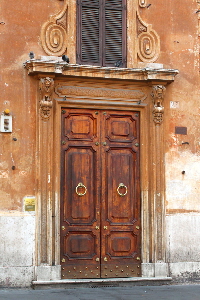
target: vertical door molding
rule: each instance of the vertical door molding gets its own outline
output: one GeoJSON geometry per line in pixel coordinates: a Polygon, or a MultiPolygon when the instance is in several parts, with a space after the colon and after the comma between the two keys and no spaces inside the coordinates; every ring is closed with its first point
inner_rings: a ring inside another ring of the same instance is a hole
{"type": "Polygon", "coordinates": [[[152,141],[150,145],[152,154],[151,159],[152,175],[152,180],[151,184],[152,186],[151,209],[152,243],[152,260],[155,264],[155,277],[167,272],[160,269],[166,268],[166,265],[161,263],[165,263],[165,210],[165,190],[164,155],[164,144],[163,121],[164,107],[163,105],[166,88],[162,85],[154,85],[152,88],[152,93],[151,95],[153,99],[152,108],[152,126],[151,139],[152,141]]]}
{"type": "MultiPolygon", "coordinates": [[[[39,79],[39,85],[40,99],[38,103],[38,108],[37,151],[38,164],[37,165],[38,194],[37,225],[37,266],[47,266],[52,264],[52,176],[53,170],[52,166],[53,150],[53,113],[52,115],[53,105],[52,96],[54,89],[54,79],[51,77],[44,77],[39,79]]],[[[36,272],[37,278],[39,280],[39,273],[42,273],[40,268],[40,271],[36,272]]]]}

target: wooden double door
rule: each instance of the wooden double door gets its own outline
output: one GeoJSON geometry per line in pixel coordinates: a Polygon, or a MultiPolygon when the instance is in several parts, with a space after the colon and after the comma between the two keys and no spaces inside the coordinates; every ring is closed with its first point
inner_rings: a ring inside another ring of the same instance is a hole
{"type": "Polygon", "coordinates": [[[140,194],[139,171],[139,112],[126,111],[78,109],[68,109],[62,108],[61,168],[61,256],[62,278],[89,278],[136,277],[141,275],[141,239],[140,216],[140,194]]]}

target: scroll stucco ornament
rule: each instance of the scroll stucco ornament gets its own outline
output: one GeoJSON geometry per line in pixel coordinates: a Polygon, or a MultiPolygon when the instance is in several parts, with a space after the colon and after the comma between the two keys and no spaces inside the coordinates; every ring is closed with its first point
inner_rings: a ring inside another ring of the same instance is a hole
{"type": "Polygon", "coordinates": [[[160,40],[158,34],[152,29],[152,25],[149,25],[144,22],[141,18],[137,12],[137,33],[138,47],[137,52],[139,59],[143,62],[151,63],[156,61],[158,59],[160,52],[160,40]]]}
{"type": "Polygon", "coordinates": [[[164,86],[160,85],[155,85],[157,86],[153,86],[152,94],[151,94],[154,100],[154,103],[153,116],[155,124],[156,124],[160,125],[163,121],[163,118],[164,108],[162,104],[164,99],[166,88],[164,86]]]}
{"type": "Polygon", "coordinates": [[[44,78],[41,78],[39,84],[39,88],[42,100],[41,98],[40,103],[40,114],[42,119],[46,121],[47,120],[48,120],[51,114],[52,102],[52,98],[51,98],[54,88],[54,81],[52,78],[48,77],[44,78]]]}
{"type": "Polygon", "coordinates": [[[44,50],[48,55],[56,56],[60,56],[64,54],[66,52],[67,46],[67,10],[68,6],[67,4],[67,0],[64,0],[64,6],[62,10],[57,14],[55,15],[50,17],[50,20],[43,24],[41,31],[41,43],[44,50]]]}

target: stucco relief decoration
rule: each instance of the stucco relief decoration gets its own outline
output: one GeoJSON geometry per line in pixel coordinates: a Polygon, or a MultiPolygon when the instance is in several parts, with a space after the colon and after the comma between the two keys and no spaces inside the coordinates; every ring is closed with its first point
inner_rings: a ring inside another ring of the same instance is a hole
{"type": "Polygon", "coordinates": [[[152,25],[149,25],[142,21],[141,17],[137,14],[137,29],[138,49],[137,51],[139,59],[143,62],[145,62],[149,63],[154,62],[158,59],[160,52],[160,40],[158,34],[152,29],[152,25]]]}
{"type": "Polygon", "coordinates": [[[68,6],[67,4],[67,0],[64,0],[64,4],[63,8],[59,13],[55,15],[50,17],[50,20],[43,24],[41,31],[41,43],[44,50],[48,55],[53,55],[60,56],[64,54],[67,48],[67,10],[68,6]]]}
{"type": "Polygon", "coordinates": [[[163,103],[166,90],[166,88],[162,85],[155,85],[157,86],[153,86],[152,91],[152,96],[154,101],[154,105],[153,114],[155,124],[161,125],[159,124],[161,124],[163,120],[163,116],[164,110],[163,103]]]}
{"type": "Polygon", "coordinates": [[[146,7],[146,0],[139,0],[139,6],[142,7],[146,7]]]}
{"type": "Polygon", "coordinates": [[[60,86],[58,85],[55,89],[55,93],[60,97],[66,96],[65,97],[67,98],[72,96],[75,97],[99,98],[108,97],[108,98],[121,99],[125,98],[126,99],[130,99],[130,101],[132,101],[143,102],[146,98],[147,96],[143,91],[139,90],[131,90],[133,91],[123,89],[117,90],[109,88],[98,88],[84,87],[64,86],[60,86]]]}
{"type": "Polygon", "coordinates": [[[41,118],[45,121],[49,119],[51,114],[52,102],[52,95],[54,88],[54,81],[52,78],[48,77],[44,78],[41,78],[39,84],[39,88],[42,100],[41,98],[40,103],[40,112],[41,118]]]}

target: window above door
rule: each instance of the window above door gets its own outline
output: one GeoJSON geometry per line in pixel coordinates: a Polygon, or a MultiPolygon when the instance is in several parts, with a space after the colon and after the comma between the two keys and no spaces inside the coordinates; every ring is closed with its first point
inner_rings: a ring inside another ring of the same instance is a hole
{"type": "Polygon", "coordinates": [[[96,65],[110,67],[126,67],[126,0],[77,0],[77,63],[88,65],[96,65]]]}
{"type": "MultiPolygon", "coordinates": [[[[44,23],[41,29],[41,44],[45,53],[50,56],[59,57],[62,62],[62,55],[67,55],[71,65],[99,67],[118,68],[126,68],[130,69],[135,68],[147,68],[149,63],[159,62],[158,60],[160,52],[160,40],[159,36],[151,24],[147,24],[141,16],[144,16],[143,12],[145,5],[145,0],[65,0],[60,2],[61,10],[56,15],[51,15],[48,21],[44,23]]],[[[161,65],[154,68],[163,68],[161,65]]]]}

